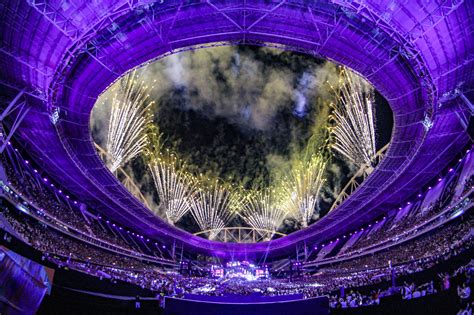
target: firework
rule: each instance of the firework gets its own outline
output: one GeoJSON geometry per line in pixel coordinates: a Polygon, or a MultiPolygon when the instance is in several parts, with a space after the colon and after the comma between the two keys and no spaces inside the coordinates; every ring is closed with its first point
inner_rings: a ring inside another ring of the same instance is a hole
{"type": "Polygon", "coordinates": [[[230,207],[230,190],[222,185],[216,180],[205,180],[199,179],[199,188],[195,189],[195,194],[191,201],[191,213],[201,230],[211,230],[209,237],[210,239],[214,239],[217,235],[233,217],[233,212],[229,211],[230,207]]]}
{"type": "Polygon", "coordinates": [[[147,143],[146,126],[152,122],[152,115],[150,109],[153,103],[149,101],[148,88],[143,81],[139,82],[136,72],[134,71],[122,78],[122,84],[117,93],[113,96],[111,115],[108,128],[107,141],[106,149],[109,157],[107,161],[108,168],[113,172],[119,167],[132,159],[142,152],[147,143]]]}
{"type": "Polygon", "coordinates": [[[287,215],[288,215],[287,208],[279,206],[279,195],[273,190],[257,190],[246,194],[243,198],[238,198],[243,201],[241,210],[239,214],[245,221],[248,224],[257,231],[261,230],[270,231],[260,233],[266,240],[271,239],[276,231],[280,226],[287,215]]]}
{"type": "Polygon", "coordinates": [[[305,156],[296,160],[289,174],[284,177],[281,185],[281,189],[286,197],[282,201],[281,207],[286,211],[296,217],[303,227],[307,226],[313,215],[321,188],[325,181],[324,174],[326,163],[321,154],[313,154],[309,156],[306,153],[305,156]]]}
{"type": "Polygon", "coordinates": [[[155,185],[156,190],[158,194],[160,202],[160,208],[164,209],[167,219],[170,224],[175,224],[180,219],[189,211],[193,192],[193,181],[191,177],[177,167],[176,160],[166,161],[162,159],[157,159],[152,162],[149,165],[155,185]]]}
{"type": "Polygon", "coordinates": [[[335,104],[332,104],[333,112],[330,118],[334,123],[334,127],[330,128],[334,141],[331,148],[347,159],[360,167],[361,165],[373,166],[376,151],[375,138],[373,97],[374,92],[372,87],[364,80],[355,74],[347,70],[342,70],[339,88],[335,91],[339,101],[335,104]]]}

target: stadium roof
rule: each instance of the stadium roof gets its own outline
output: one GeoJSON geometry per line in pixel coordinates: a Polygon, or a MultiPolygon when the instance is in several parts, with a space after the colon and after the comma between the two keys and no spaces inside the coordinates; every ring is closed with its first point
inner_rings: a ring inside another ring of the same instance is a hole
{"type": "Polygon", "coordinates": [[[412,1],[400,3],[394,0],[314,1],[257,1],[235,0],[210,1],[84,0],[71,1],[8,0],[0,3],[0,85],[9,102],[22,90],[30,110],[15,135],[16,139],[44,171],[83,202],[121,224],[140,231],[150,237],[165,238],[170,242],[182,243],[187,250],[227,257],[277,256],[295,252],[295,247],[303,243],[311,245],[353,229],[387,212],[412,195],[437,174],[470,141],[457,115],[466,107],[462,96],[472,99],[474,44],[474,1],[412,1]],[[100,93],[126,71],[147,62],[182,50],[236,44],[267,45],[314,55],[348,66],[368,79],[388,101],[394,113],[394,128],[390,147],[383,161],[356,192],[334,211],[309,227],[272,242],[249,244],[220,243],[206,240],[170,226],[148,210],[120,184],[99,159],[94,148],[89,127],[91,109],[100,93]],[[51,119],[55,112],[60,119],[51,119]]]}

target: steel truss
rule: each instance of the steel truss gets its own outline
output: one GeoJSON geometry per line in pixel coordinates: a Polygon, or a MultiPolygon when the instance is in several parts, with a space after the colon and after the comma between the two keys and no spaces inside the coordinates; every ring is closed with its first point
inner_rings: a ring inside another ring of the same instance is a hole
{"type": "MultiPolygon", "coordinates": [[[[67,51],[61,65],[56,69],[53,81],[56,85],[50,89],[50,96],[55,96],[60,83],[66,83],[58,81],[68,69],[73,59],[82,54],[88,55],[109,71],[117,75],[123,74],[127,69],[123,69],[106,55],[100,54],[102,43],[90,40],[109,23],[110,27],[105,29],[112,34],[113,39],[120,44],[122,48],[126,48],[120,36],[120,28],[114,21],[133,10],[147,13],[139,22],[144,28],[151,31],[164,45],[169,39],[169,34],[172,29],[183,6],[182,2],[173,8],[175,12],[170,26],[164,31],[162,24],[170,20],[155,21],[155,17],[160,7],[156,5],[148,4],[144,5],[139,1],[130,1],[119,5],[106,16],[100,18],[98,22],[89,29],[82,32],[76,29],[60,16],[61,14],[39,1],[29,0],[48,20],[65,33],[71,36],[72,44],[67,51]],[[159,23],[157,27],[154,22],[159,23]]],[[[389,23],[387,18],[381,17],[364,5],[342,1],[335,1],[341,6],[334,14],[333,24],[325,27],[326,35],[321,28],[321,23],[314,18],[317,7],[306,6],[316,31],[323,39],[322,43],[312,42],[316,46],[320,46],[317,50],[309,53],[319,55],[319,51],[328,41],[343,17],[347,19],[354,19],[361,16],[377,26],[379,34],[372,35],[372,41],[377,44],[373,49],[382,44],[384,36],[379,35],[383,32],[396,41],[398,45],[392,48],[388,61],[383,64],[373,64],[367,78],[376,73],[387,64],[396,61],[400,56],[411,63],[417,74],[422,74],[421,84],[427,89],[430,100],[426,101],[426,106],[432,106],[435,92],[434,84],[421,56],[417,52],[414,45],[415,36],[411,41],[407,41],[407,35],[396,29],[394,25],[389,23]]],[[[241,25],[231,18],[229,12],[244,9],[239,7],[220,8],[209,0],[205,2],[233,25],[237,31],[243,34],[251,33],[254,27],[271,15],[276,15],[278,10],[287,1],[280,1],[269,10],[260,10],[248,7],[243,8],[250,11],[259,11],[262,15],[250,25],[241,25]]],[[[457,8],[458,5],[441,10],[445,12],[444,17],[457,8]]],[[[433,17],[439,22],[439,18],[433,13],[433,17]]],[[[172,41],[168,43],[172,51],[172,41]]]]}
{"type": "MultiPolygon", "coordinates": [[[[339,24],[342,18],[351,20],[361,16],[366,20],[377,26],[372,35],[367,31],[374,45],[366,48],[376,51],[377,47],[384,45],[383,38],[391,37],[395,39],[396,43],[388,52],[389,56],[382,61],[374,63],[369,66],[370,70],[366,76],[370,79],[387,65],[391,63],[409,63],[414,71],[412,75],[424,94],[425,106],[425,117],[430,121],[434,121],[433,116],[436,111],[435,102],[437,94],[431,75],[425,65],[425,61],[415,48],[415,42],[421,38],[433,27],[454,11],[464,1],[452,1],[451,4],[441,5],[427,16],[424,20],[417,24],[410,31],[401,31],[389,16],[372,10],[364,4],[355,3],[351,1],[335,0],[327,3],[336,3],[342,7],[334,15],[333,24],[324,27],[320,21],[315,21],[313,13],[317,11],[317,7],[303,7],[312,15],[315,28],[323,39],[322,43],[308,42],[318,47],[312,50],[298,49],[281,45],[286,49],[296,50],[317,55],[333,35],[333,31],[339,24]],[[381,32],[388,36],[380,36],[381,32]]],[[[173,27],[174,21],[168,29],[164,29],[163,24],[155,25],[155,6],[150,4],[142,5],[140,1],[127,1],[116,6],[107,16],[99,17],[97,22],[88,29],[75,29],[75,25],[54,8],[48,6],[44,1],[28,0],[31,5],[62,32],[70,38],[72,42],[62,59],[62,63],[56,68],[48,92],[48,104],[50,112],[54,111],[53,104],[57,104],[63,86],[67,85],[66,78],[76,58],[86,55],[98,61],[100,65],[115,75],[123,72],[119,65],[102,52],[102,48],[105,42],[91,41],[94,36],[103,31],[109,31],[112,36],[108,43],[113,44],[114,40],[125,49],[126,45],[120,39],[120,27],[112,27],[119,18],[133,10],[153,11],[154,15],[143,20],[142,27],[152,29],[151,36],[155,35],[164,45],[168,43],[171,53],[182,50],[173,50],[173,42],[168,42],[170,32],[173,27]]],[[[251,43],[246,40],[246,33],[254,30],[256,25],[271,15],[277,14],[284,1],[276,2],[275,7],[269,10],[258,10],[264,14],[248,28],[245,22],[240,29],[229,13],[232,9],[241,10],[243,8],[218,8],[213,1],[207,1],[207,5],[215,7],[215,11],[223,16],[240,31],[243,29],[243,41],[225,44],[251,43]]],[[[74,156],[74,151],[68,146],[68,141],[64,141],[60,125],[57,129],[62,142],[70,156],[74,156]]],[[[178,7],[170,9],[176,10],[172,20],[176,21],[182,4],[178,7]]],[[[412,156],[419,151],[419,143],[412,145],[412,156]]],[[[409,158],[401,168],[402,172],[413,158],[409,158]]],[[[244,11],[256,11],[257,9],[248,7],[244,4],[244,11]]],[[[76,164],[86,175],[89,170],[84,170],[77,162],[76,164]]],[[[255,44],[266,45],[266,43],[258,42],[255,44]]],[[[200,45],[201,48],[210,46],[200,45]]],[[[388,183],[379,189],[385,188],[388,183]]]]}
{"type": "MultiPolygon", "coordinates": [[[[58,93],[63,87],[67,87],[66,76],[65,74],[70,70],[74,60],[84,54],[88,55],[95,60],[102,66],[110,72],[117,75],[122,75],[127,70],[120,67],[117,62],[113,61],[106,55],[100,53],[102,43],[92,39],[100,32],[105,29],[111,34],[114,34],[116,40],[122,48],[126,48],[124,42],[117,39],[121,37],[116,35],[122,32],[115,21],[124,16],[132,11],[141,9],[149,13],[154,7],[150,4],[143,5],[143,1],[135,0],[130,0],[123,3],[118,3],[116,7],[112,8],[105,16],[98,18],[97,22],[92,24],[90,28],[84,30],[72,41],[71,45],[67,48],[63,58],[62,58],[55,71],[51,82],[54,83],[49,87],[48,96],[48,109],[53,111],[52,104],[57,102],[56,101],[59,96],[58,93]]],[[[154,34],[161,34],[161,30],[159,31],[155,29],[154,34]]]]}
{"type": "Polygon", "coordinates": [[[25,100],[19,102],[20,98],[24,95],[24,91],[20,91],[15,97],[8,105],[3,111],[0,115],[0,154],[2,154],[13,135],[29,111],[30,109],[25,100]],[[12,118],[13,122],[10,127],[8,132],[4,122],[5,118],[10,116],[12,118]]]}
{"type": "Polygon", "coordinates": [[[366,19],[371,22],[398,44],[390,50],[389,59],[386,63],[373,65],[371,66],[372,70],[367,75],[368,80],[376,73],[386,65],[394,61],[400,57],[410,63],[415,73],[416,78],[420,80],[421,87],[424,87],[423,91],[426,91],[425,100],[425,105],[426,111],[432,115],[436,108],[434,103],[436,98],[437,92],[433,79],[421,55],[418,51],[410,32],[407,33],[400,30],[386,17],[380,15],[372,10],[367,6],[361,3],[341,1],[335,1],[343,7],[349,8],[355,14],[366,19]]]}
{"type": "Polygon", "coordinates": [[[268,241],[267,235],[277,235],[281,237],[287,235],[282,233],[271,230],[253,228],[249,227],[226,227],[222,228],[205,230],[193,234],[195,235],[205,237],[210,234],[215,235],[214,241],[226,242],[237,243],[256,243],[266,241],[268,241]]]}
{"type": "MultiPolygon", "coordinates": [[[[329,212],[333,211],[336,208],[346,200],[361,184],[372,172],[374,168],[365,164],[364,163],[359,169],[352,177],[337,196],[330,209],[329,212]]],[[[377,152],[375,156],[375,160],[378,165],[383,158],[390,144],[387,144],[377,152]]]]}
{"type": "MultiPolygon", "coordinates": [[[[149,209],[152,209],[149,203],[145,197],[142,193],[140,188],[135,182],[122,167],[118,167],[114,174],[121,182],[128,191],[133,195],[149,209]]],[[[100,158],[105,162],[109,156],[108,152],[96,143],[95,142],[95,147],[98,153],[100,158]]]]}

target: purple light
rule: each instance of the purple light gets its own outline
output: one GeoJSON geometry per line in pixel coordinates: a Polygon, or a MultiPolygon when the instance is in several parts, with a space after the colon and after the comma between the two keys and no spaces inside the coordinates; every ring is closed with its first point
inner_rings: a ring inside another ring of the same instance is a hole
{"type": "Polygon", "coordinates": [[[450,167],[449,172],[453,172],[453,168],[451,168],[450,167]]]}
{"type": "Polygon", "coordinates": [[[46,182],[49,180],[46,178],[43,179],[45,183],[46,182]]]}
{"type": "Polygon", "coordinates": [[[428,190],[431,190],[433,188],[430,186],[429,185],[428,190]]]}
{"type": "Polygon", "coordinates": [[[111,222],[108,220],[105,222],[108,224],[111,222]]]}
{"type": "Polygon", "coordinates": [[[62,194],[62,190],[58,190],[59,193],[62,194]]]}
{"type": "MultiPolygon", "coordinates": [[[[72,165],[88,155],[92,151],[80,145],[73,145],[90,138],[90,133],[77,130],[79,126],[85,126],[89,118],[89,114],[95,100],[94,93],[103,90],[105,83],[115,79],[108,71],[89,58],[75,58],[71,63],[71,69],[78,69],[77,73],[70,71],[66,72],[52,82],[62,89],[62,82],[71,82],[71,86],[66,93],[58,93],[60,97],[49,105],[53,107],[62,106],[68,114],[68,119],[61,122],[61,130],[64,130],[64,143],[57,141],[58,135],[54,125],[49,122],[49,116],[35,111],[30,121],[38,123],[44,130],[36,129],[31,123],[21,124],[17,140],[23,148],[31,150],[32,156],[48,156],[48,152],[57,152],[53,159],[45,160],[44,170],[48,170],[47,176],[52,176],[54,170],[68,169],[67,166],[72,165]],[[90,77],[90,72],[97,76],[96,84],[89,84],[85,78],[90,77]],[[34,137],[38,133],[43,139],[36,144],[34,137]],[[63,149],[62,144],[70,146],[70,151],[63,149]],[[79,136],[79,139],[67,139],[72,136],[79,136]],[[73,104],[82,104],[74,108],[73,104]],[[109,80],[100,80],[105,77],[109,80]]],[[[394,116],[412,118],[411,113],[421,111],[425,102],[424,93],[432,83],[434,91],[453,88],[456,82],[466,81],[466,84],[472,83],[472,78],[466,70],[466,63],[462,63],[468,54],[473,41],[470,37],[465,38],[467,33],[458,34],[453,31],[452,37],[457,38],[465,44],[455,48],[449,44],[449,36],[443,36],[444,28],[451,30],[461,30],[470,25],[468,19],[445,19],[442,23],[432,26],[433,30],[429,34],[433,36],[434,50],[444,47],[447,53],[439,54],[439,63],[431,58],[423,58],[418,67],[433,70],[433,78],[429,74],[426,79],[412,80],[404,75],[412,70],[412,63],[395,61],[390,63],[389,68],[394,80],[400,85],[394,86],[384,78],[385,72],[381,71],[373,75],[374,82],[378,82],[382,91],[393,97],[392,104],[394,116]],[[420,80],[428,83],[419,86],[420,93],[405,93],[416,89],[420,80]],[[437,64],[441,65],[442,69],[438,69],[437,64]],[[413,106],[403,106],[406,104],[413,104],[413,106]],[[453,71],[446,72],[446,68],[453,71]]],[[[397,38],[392,40],[390,32],[381,32],[380,39],[385,45],[375,45],[373,54],[367,53],[366,49],[347,50],[347,58],[338,53],[340,47],[351,47],[348,45],[344,46],[344,41],[350,44],[352,42],[362,43],[372,35],[367,31],[374,29],[378,22],[366,21],[360,24],[357,19],[353,24],[342,19],[342,26],[334,29],[334,33],[328,40],[327,46],[334,45],[334,49],[323,50],[330,58],[342,63],[350,61],[354,69],[358,69],[366,76],[370,70],[368,64],[386,65],[387,48],[399,43],[397,38]],[[344,28],[348,23],[354,30],[349,37],[339,30],[344,28]],[[367,59],[372,54],[373,60],[367,59]]],[[[424,162],[432,163],[430,154],[421,154],[429,149],[439,152],[443,145],[454,154],[462,144],[461,139],[457,140],[457,118],[447,115],[446,120],[433,120],[433,127],[429,132],[429,139],[434,140],[420,142],[419,154],[412,154],[411,146],[402,146],[394,145],[388,153],[388,159],[397,158],[418,177],[414,182],[423,186],[430,180],[422,175],[423,167],[430,165],[424,162]],[[442,139],[438,140],[438,135],[443,135],[442,139]],[[444,121],[448,122],[441,125],[444,121]]],[[[275,40],[277,45],[284,36],[272,36],[277,34],[281,35],[288,31],[288,35],[283,40],[290,47],[296,47],[302,38],[313,38],[313,30],[302,27],[306,24],[305,17],[292,21],[291,29],[280,29],[281,21],[286,19],[286,12],[290,15],[294,10],[290,4],[282,2],[282,14],[270,14],[264,19],[260,19],[258,27],[269,31],[267,35],[260,35],[248,34],[250,40],[265,42],[275,40]]],[[[88,182],[98,182],[105,176],[105,167],[90,172],[88,166],[93,163],[79,164],[87,168],[83,173],[79,167],[70,168],[72,173],[62,179],[61,183],[74,196],[80,196],[81,189],[91,186],[90,196],[99,195],[96,187],[88,182]]],[[[206,30],[205,38],[195,35],[202,35],[201,24],[191,25],[184,30],[188,40],[182,42],[191,47],[198,44],[202,44],[206,41],[213,42],[217,39],[226,41],[228,36],[222,36],[220,32],[229,28],[226,19],[215,18],[215,26],[206,30]]],[[[139,44],[147,42],[142,39],[150,37],[150,33],[137,28],[129,37],[130,41],[138,45],[130,47],[130,55],[135,57],[121,59],[121,55],[117,54],[117,61],[126,69],[141,63],[156,56],[142,53],[144,47],[139,44]]],[[[64,39],[66,34],[60,34],[54,38],[45,36],[43,40],[40,36],[43,32],[31,32],[31,45],[24,46],[25,54],[29,55],[28,49],[40,50],[42,43],[46,47],[51,47],[51,56],[62,56],[61,52],[66,51],[69,40],[64,39]]],[[[22,61],[0,55],[0,61],[9,63],[9,69],[5,70],[5,78],[7,82],[11,76],[23,78],[25,86],[34,86],[31,81],[33,77],[29,76],[25,66],[18,64],[22,61]]],[[[408,140],[417,141],[423,139],[414,132],[420,126],[403,122],[394,124],[395,131],[392,143],[403,143],[408,140]]],[[[21,38],[15,38],[15,32],[10,32],[22,17],[32,9],[28,5],[17,6],[18,13],[12,17],[13,23],[5,25],[5,31],[12,35],[13,51],[17,48],[23,51],[21,38]]],[[[379,198],[374,194],[373,210],[382,209],[383,203],[377,199],[398,200],[404,200],[408,193],[402,189],[393,191],[381,190],[376,193],[384,198],[379,198]]],[[[258,253],[262,252],[272,254],[276,249],[283,248],[289,249],[293,244],[297,236],[291,236],[277,240],[267,249],[259,249],[259,245],[251,246],[258,253]]],[[[181,14],[180,19],[186,19],[198,12],[202,15],[203,20],[216,13],[210,7],[194,9],[194,5],[190,5],[181,14]]],[[[103,207],[112,210],[115,205],[114,200],[122,197],[120,192],[108,187],[103,193],[109,197],[104,200],[103,207]]],[[[413,23],[422,23],[424,18],[422,1],[406,6],[413,10],[413,23]]],[[[216,256],[226,252],[232,252],[244,253],[244,249],[239,244],[233,245],[215,245],[216,256]]],[[[81,14],[81,19],[74,20],[74,28],[82,30],[96,18],[94,14],[81,14]]],[[[105,1],[99,5],[95,2],[89,3],[91,11],[97,6],[97,13],[106,16],[114,1],[105,1]]],[[[115,53],[113,45],[106,45],[111,40],[115,40],[111,34],[104,34],[102,54],[106,55],[115,53]]],[[[430,56],[431,50],[423,45],[415,45],[414,49],[417,56],[430,56]]],[[[151,232],[160,227],[157,223],[147,228],[146,222],[137,222],[136,230],[151,232]]],[[[163,232],[167,239],[182,236],[180,231],[170,227],[163,232]]],[[[364,4],[369,11],[380,12],[380,2],[374,1],[368,1],[364,4]]],[[[133,203],[126,203],[132,199],[131,195],[123,204],[130,204],[134,207],[126,211],[133,213],[138,213],[144,208],[137,202],[133,203]]],[[[55,69],[60,67],[61,58],[49,58],[46,66],[55,69]]],[[[189,235],[189,249],[197,249],[201,248],[201,242],[189,235]]],[[[327,5],[330,10],[326,12],[340,12],[336,10],[341,6],[338,1],[331,1],[327,5]]],[[[377,185],[363,187],[362,194],[371,195],[378,189],[377,185]]],[[[75,10],[63,10],[62,14],[67,22],[74,18],[75,10]]],[[[124,20],[130,23],[137,22],[138,18],[127,10],[124,20]]],[[[398,25],[402,23],[400,16],[394,15],[391,24],[398,25]]],[[[462,12],[470,7],[463,5],[458,8],[456,14],[462,17],[462,12]]],[[[181,35],[178,25],[172,32],[178,39],[181,35]]],[[[41,69],[46,61],[38,59],[35,64],[41,69]]],[[[108,210],[112,220],[118,220],[118,215],[108,210]]],[[[333,239],[338,231],[331,230],[328,239],[333,239]]],[[[238,38],[240,34],[244,39],[247,35],[244,31],[231,37],[238,38]]],[[[29,31],[31,23],[24,22],[25,31],[29,31]]],[[[357,215],[362,214],[364,209],[353,209],[357,215]]],[[[101,34],[96,33],[91,38],[92,43],[101,34]]],[[[446,164],[446,154],[438,158],[446,164]]],[[[395,171],[391,164],[387,164],[388,171],[395,171]]],[[[426,73],[423,69],[417,70],[414,74],[426,73]]],[[[107,28],[111,22],[105,21],[103,28],[107,28]]],[[[124,27],[125,37],[129,36],[128,29],[124,27]]],[[[264,4],[255,4],[256,11],[264,4]]],[[[181,44],[179,42],[173,48],[179,49],[181,44]]],[[[245,13],[239,8],[237,14],[245,13]]],[[[404,9],[405,4],[400,4],[400,9],[404,9]]],[[[379,176],[381,183],[385,179],[379,176]]],[[[314,18],[319,23],[320,17],[314,18]]],[[[314,14],[318,14],[319,10],[315,10],[314,14]]],[[[404,46],[404,38],[400,44],[404,46]]],[[[432,168],[437,167],[433,162],[432,168]]],[[[53,176],[53,181],[58,177],[53,176]]],[[[383,175],[382,172],[375,175],[383,175]]],[[[47,22],[41,20],[39,23],[47,22]]]]}
{"type": "Polygon", "coordinates": [[[407,205],[411,205],[411,202],[407,202],[407,205]]]}
{"type": "Polygon", "coordinates": [[[24,161],[26,162],[24,163],[29,164],[29,161],[27,160],[24,161]]]}
{"type": "Polygon", "coordinates": [[[438,182],[441,182],[442,180],[442,178],[440,178],[439,177],[438,182]]]}
{"type": "Polygon", "coordinates": [[[112,225],[114,228],[116,226],[114,222],[112,225]]]}
{"type": "Polygon", "coordinates": [[[39,173],[38,172],[35,168],[34,171],[35,173],[39,173]]]}
{"type": "Polygon", "coordinates": [[[66,195],[66,198],[69,199],[70,198],[69,195],[66,195]]]}
{"type": "Polygon", "coordinates": [[[79,202],[75,201],[74,200],[74,204],[77,204],[79,202]]]}
{"type": "Polygon", "coordinates": [[[418,197],[421,198],[422,196],[422,194],[418,194],[418,197]]]}

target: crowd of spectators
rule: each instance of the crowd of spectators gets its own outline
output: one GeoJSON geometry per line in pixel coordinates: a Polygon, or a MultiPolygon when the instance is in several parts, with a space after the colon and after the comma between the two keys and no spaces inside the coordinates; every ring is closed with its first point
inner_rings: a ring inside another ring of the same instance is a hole
{"type": "MultiPolygon", "coordinates": [[[[186,293],[214,295],[249,295],[253,294],[270,295],[284,295],[300,293],[307,298],[331,293],[341,288],[355,288],[390,281],[391,273],[401,276],[421,271],[461,253],[472,246],[472,236],[469,231],[474,219],[472,215],[467,216],[461,221],[452,222],[426,235],[389,250],[347,262],[342,262],[319,270],[312,274],[307,274],[290,282],[288,278],[280,279],[264,279],[249,282],[239,278],[235,279],[184,276],[174,271],[166,271],[163,267],[89,246],[85,246],[79,241],[52,229],[20,212],[6,210],[2,214],[21,237],[32,246],[44,253],[44,258],[63,268],[75,269],[110,281],[122,280],[156,292],[161,300],[165,296],[182,296],[186,293]],[[391,268],[386,262],[389,256],[394,262],[391,268]]],[[[368,305],[376,303],[377,299],[389,291],[374,291],[370,296],[355,292],[343,297],[330,298],[334,307],[350,307],[356,305],[368,305]]],[[[431,293],[428,289],[420,291],[421,295],[431,293]]],[[[419,291],[409,286],[410,290],[414,292],[419,291]]],[[[420,294],[414,293],[415,298],[420,294]]]]}
{"type": "MultiPolygon", "coordinates": [[[[27,215],[16,209],[2,208],[2,215],[14,230],[24,241],[43,253],[43,259],[52,262],[60,268],[75,269],[111,281],[124,281],[156,292],[162,302],[165,295],[181,297],[186,293],[222,296],[229,295],[249,295],[253,294],[272,295],[302,294],[307,298],[330,293],[331,306],[335,308],[377,304],[381,297],[394,293],[392,288],[381,290],[374,290],[369,295],[351,289],[390,281],[394,274],[398,277],[420,272],[461,254],[472,248],[474,216],[469,212],[454,220],[448,222],[427,233],[375,253],[329,264],[310,274],[306,274],[291,281],[284,279],[262,279],[253,281],[237,278],[233,279],[221,278],[184,276],[173,270],[166,270],[164,266],[141,259],[139,255],[133,257],[85,243],[59,230],[50,227],[37,218],[27,215]],[[350,293],[333,294],[346,287],[350,293]]],[[[13,187],[45,213],[45,218],[68,224],[82,233],[131,250],[140,250],[104,228],[97,222],[86,220],[78,210],[61,202],[48,187],[27,176],[16,176],[14,169],[5,163],[9,179],[9,185],[13,187]]],[[[390,237],[390,233],[400,233],[417,225],[440,213],[440,204],[431,204],[423,216],[413,215],[393,229],[382,228],[372,234],[370,238],[362,239],[350,250],[357,251],[375,241],[383,242],[390,237]]],[[[440,275],[441,287],[436,287],[432,281],[418,285],[406,283],[402,286],[401,291],[404,298],[409,299],[431,294],[444,289],[450,278],[458,275],[461,270],[457,270],[452,274],[440,275]]],[[[460,298],[469,300],[471,283],[468,281],[457,288],[460,298]]],[[[463,211],[471,202],[468,200],[458,205],[463,211]]],[[[472,187],[473,179],[471,176],[466,182],[465,187],[472,187]]],[[[471,270],[471,264],[461,271],[471,270]]]]}
{"type": "Polygon", "coordinates": [[[16,233],[27,243],[36,249],[44,253],[45,257],[53,255],[64,258],[68,261],[74,260],[89,263],[90,266],[108,266],[113,267],[115,266],[127,269],[143,270],[149,267],[149,265],[139,260],[98,248],[99,247],[90,246],[48,227],[44,224],[19,213],[15,213],[7,209],[3,209],[2,215],[10,224],[14,228],[16,233]]]}
{"type": "Polygon", "coordinates": [[[447,224],[434,233],[430,232],[410,241],[393,246],[375,253],[336,263],[329,268],[333,269],[335,265],[340,270],[347,271],[365,269],[369,270],[398,265],[399,264],[407,264],[416,260],[424,266],[416,265],[416,269],[426,268],[427,265],[436,263],[442,257],[449,257],[456,254],[459,249],[472,245],[472,228],[474,219],[471,214],[466,221],[460,224],[456,221],[447,224]]]}
{"type": "Polygon", "coordinates": [[[61,225],[67,225],[90,237],[133,252],[143,254],[142,248],[130,242],[126,242],[124,239],[113,234],[102,226],[94,219],[87,220],[80,211],[78,205],[71,202],[65,201],[61,202],[61,200],[54,191],[54,184],[50,183],[40,183],[41,178],[35,180],[36,174],[28,174],[31,176],[19,176],[12,165],[8,164],[5,157],[2,162],[7,174],[10,188],[13,188],[21,193],[23,199],[29,200],[25,205],[32,204],[38,209],[41,209],[43,218],[47,219],[53,223],[58,223],[61,225]]]}
{"type": "Polygon", "coordinates": [[[474,280],[473,276],[474,270],[474,262],[472,259],[469,264],[460,267],[449,273],[444,273],[438,274],[438,278],[417,285],[413,282],[404,282],[400,287],[389,287],[383,290],[372,290],[369,294],[360,292],[356,290],[351,290],[346,294],[342,292],[338,294],[330,294],[330,306],[333,308],[344,308],[374,305],[378,305],[381,298],[395,294],[400,294],[403,299],[408,300],[415,299],[436,293],[440,291],[447,291],[451,289],[451,282],[457,283],[457,292],[462,310],[469,306],[472,298],[470,289],[474,280]]]}
{"type": "MultiPolygon", "coordinates": [[[[374,231],[369,231],[354,244],[344,252],[347,255],[358,252],[369,247],[373,247],[378,244],[382,244],[402,236],[406,236],[409,231],[414,230],[425,223],[445,209],[446,209],[448,205],[460,200],[452,200],[455,186],[449,186],[447,191],[445,191],[443,200],[437,199],[420,209],[416,206],[403,218],[400,220],[391,219],[384,223],[383,226],[374,231]]],[[[470,191],[474,183],[474,176],[471,176],[465,180],[463,186],[463,192],[460,196],[459,199],[463,198],[469,190],[470,191]]]]}

